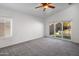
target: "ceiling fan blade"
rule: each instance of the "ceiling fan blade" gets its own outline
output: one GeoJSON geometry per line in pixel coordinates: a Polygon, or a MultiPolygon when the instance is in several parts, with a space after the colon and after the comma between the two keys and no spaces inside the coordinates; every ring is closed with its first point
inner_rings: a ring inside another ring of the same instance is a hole
{"type": "Polygon", "coordinates": [[[53,3],[49,3],[47,4],[51,4],[53,3]]]}
{"type": "Polygon", "coordinates": [[[49,4],[47,3],[42,3],[41,2],[42,6],[45,6],[49,4]]]}
{"type": "Polygon", "coordinates": [[[43,5],[44,4],[48,4],[46,3],[40,3],[43,5]]]}
{"type": "Polygon", "coordinates": [[[39,8],[43,6],[37,6],[39,7],[35,7],[35,8],[39,8]]]}
{"type": "Polygon", "coordinates": [[[55,6],[47,6],[50,8],[55,8],[55,6]]]}
{"type": "Polygon", "coordinates": [[[50,6],[56,6],[52,3],[47,4],[50,6]]]}

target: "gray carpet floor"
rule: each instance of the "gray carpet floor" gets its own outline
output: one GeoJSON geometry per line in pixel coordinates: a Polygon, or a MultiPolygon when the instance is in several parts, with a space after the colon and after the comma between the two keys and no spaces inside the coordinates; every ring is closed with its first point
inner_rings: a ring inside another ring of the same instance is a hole
{"type": "Polygon", "coordinates": [[[3,48],[0,49],[0,56],[79,56],[79,44],[74,43],[72,42],[61,40],[49,38],[39,38],[41,39],[37,39],[29,41],[15,45],[3,48]]]}

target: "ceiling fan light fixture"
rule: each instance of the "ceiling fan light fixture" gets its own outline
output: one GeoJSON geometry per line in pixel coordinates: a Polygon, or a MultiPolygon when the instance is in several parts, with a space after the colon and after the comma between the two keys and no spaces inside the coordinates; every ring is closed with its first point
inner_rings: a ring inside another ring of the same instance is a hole
{"type": "Polygon", "coordinates": [[[54,9],[55,7],[55,5],[51,3],[41,3],[40,6],[36,7],[37,8],[43,8],[43,12],[44,11],[49,8],[50,8],[54,9]]]}
{"type": "Polygon", "coordinates": [[[45,9],[49,8],[47,5],[42,8],[47,8],[45,9]]]}

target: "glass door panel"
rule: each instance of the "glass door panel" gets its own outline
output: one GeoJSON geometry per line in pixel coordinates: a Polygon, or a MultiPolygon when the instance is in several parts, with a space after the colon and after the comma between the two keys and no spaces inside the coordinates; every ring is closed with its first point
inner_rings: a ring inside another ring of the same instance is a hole
{"type": "Polygon", "coordinates": [[[70,39],[71,39],[71,22],[69,21],[64,21],[63,24],[63,38],[70,39]]]}
{"type": "Polygon", "coordinates": [[[51,24],[49,27],[50,31],[49,29],[50,33],[49,34],[53,36],[54,36],[54,24],[51,24]]]}
{"type": "Polygon", "coordinates": [[[62,23],[58,23],[54,26],[56,26],[55,31],[55,36],[61,38],[62,36],[62,23]]]}

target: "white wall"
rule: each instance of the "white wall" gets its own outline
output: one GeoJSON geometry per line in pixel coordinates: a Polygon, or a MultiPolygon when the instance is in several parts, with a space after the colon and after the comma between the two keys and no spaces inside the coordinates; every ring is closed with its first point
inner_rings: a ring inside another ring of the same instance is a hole
{"type": "Polygon", "coordinates": [[[6,9],[2,7],[0,7],[0,16],[4,16],[12,18],[13,23],[12,27],[13,25],[12,29],[13,27],[12,31],[13,29],[13,33],[12,37],[6,38],[1,39],[0,37],[0,48],[11,45],[23,42],[34,39],[38,38],[43,37],[44,33],[44,27],[43,20],[35,17],[24,14],[22,14],[22,13],[11,10],[6,9]]]}
{"type": "Polygon", "coordinates": [[[46,23],[45,21],[46,25],[45,27],[46,31],[45,29],[45,35],[48,36],[49,36],[49,24],[57,22],[64,20],[68,20],[71,19],[72,21],[72,39],[70,39],[74,42],[75,42],[79,43],[79,4],[76,4],[58,13],[55,13],[57,14],[50,16],[52,17],[47,18],[46,23]]]}

